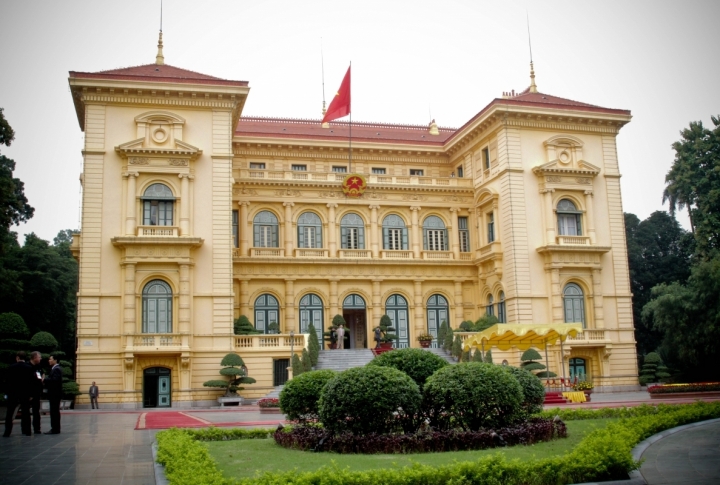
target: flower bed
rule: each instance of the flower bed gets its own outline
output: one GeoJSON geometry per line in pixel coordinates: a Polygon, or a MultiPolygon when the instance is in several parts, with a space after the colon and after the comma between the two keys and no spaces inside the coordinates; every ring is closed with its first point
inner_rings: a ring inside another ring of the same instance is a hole
{"type": "Polygon", "coordinates": [[[265,398],[258,401],[257,403],[260,409],[261,414],[283,414],[280,406],[279,399],[275,398],[265,398]]]}
{"type": "Polygon", "coordinates": [[[706,382],[704,383],[676,384],[667,384],[651,386],[647,389],[651,395],[656,394],[692,393],[707,392],[720,392],[720,382],[706,382]]]}
{"type": "Polygon", "coordinates": [[[275,441],[283,447],[308,451],[327,451],[339,453],[355,453],[376,454],[440,452],[486,449],[501,446],[528,445],[567,436],[567,431],[563,422],[546,419],[534,418],[524,423],[497,430],[466,431],[456,430],[419,432],[415,434],[381,434],[355,435],[348,433],[332,434],[322,427],[312,425],[278,429],[274,434],[275,441]]]}

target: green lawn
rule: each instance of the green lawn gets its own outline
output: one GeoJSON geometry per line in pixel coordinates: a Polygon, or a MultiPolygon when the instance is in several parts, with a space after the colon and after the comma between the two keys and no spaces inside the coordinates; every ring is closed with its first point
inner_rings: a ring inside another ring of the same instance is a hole
{"type": "Polygon", "coordinates": [[[209,451],[224,476],[237,478],[252,477],[258,472],[283,472],[295,469],[299,472],[313,471],[334,461],[339,465],[354,470],[365,470],[395,467],[399,468],[417,463],[435,466],[449,464],[456,461],[473,461],[482,456],[500,452],[510,459],[518,458],[522,460],[537,459],[564,454],[574,448],[589,432],[607,425],[615,419],[567,421],[568,438],[529,446],[518,446],[510,448],[500,448],[478,451],[467,451],[440,453],[376,455],[343,455],[331,453],[316,453],[291,450],[280,447],[271,439],[258,439],[208,442],[209,451]]]}

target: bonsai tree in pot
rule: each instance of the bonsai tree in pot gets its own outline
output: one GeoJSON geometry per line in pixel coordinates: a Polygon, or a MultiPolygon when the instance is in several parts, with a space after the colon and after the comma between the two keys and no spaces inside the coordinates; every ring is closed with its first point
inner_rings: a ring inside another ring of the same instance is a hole
{"type": "Polygon", "coordinates": [[[529,371],[542,370],[534,375],[541,378],[556,377],[555,373],[547,371],[543,371],[547,367],[544,365],[537,361],[541,360],[541,357],[537,350],[530,348],[523,353],[521,357],[521,363],[520,367],[525,370],[529,371]]]}
{"type": "Polygon", "coordinates": [[[268,324],[268,333],[271,334],[278,334],[280,329],[279,324],[275,321],[273,321],[268,324]]]}
{"type": "Polygon", "coordinates": [[[204,382],[203,386],[207,387],[224,389],[226,393],[221,397],[232,398],[239,397],[236,392],[245,389],[239,386],[241,384],[251,384],[256,382],[255,379],[247,376],[247,370],[241,357],[234,353],[228,353],[222,360],[220,365],[224,367],[220,369],[219,373],[228,378],[225,380],[212,380],[204,382]]]}
{"type": "Polygon", "coordinates": [[[393,343],[397,339],[397,335],[394,333],[396,329],[392,327],[392,321],[388,315],[383,315],[380,320],[379,325],[381,333],[381,347],[391,348],[393,343]]]}

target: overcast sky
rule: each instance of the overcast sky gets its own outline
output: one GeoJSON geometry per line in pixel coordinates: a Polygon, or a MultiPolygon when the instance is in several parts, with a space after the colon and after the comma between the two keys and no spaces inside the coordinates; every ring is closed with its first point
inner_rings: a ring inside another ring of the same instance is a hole
{"type": "MultiPolygon", "coordinates": [[[[322,37],[327,100],[334,94],[350,61],[353,65],[353,121],[426,124],[432,115],[440,126],[459,127],[504,91],[525,89],[529,83],[529,58],[526,18],[529,14],[537,84],[541,92],[607,107],[632,110],[633,120],[623,128],[618,138],[624,209],[643,219],[661,208],[664,178],[675,157],[670,145],[680,137],[679,131],[696,119],[711,125],[710,116],[720,114],[720,65],[717,49],[717,26],[720,19],[720,1],[598,1],[344,0],[213,1],[165,0],[163,26],[165,63],[228,79],[249,81],[251,89],[244,115],[319,119],[322,101],[320,46],[322,37]]],[[[82,137],[67,84],[68,70],[90,72],[155,62],[160,0],[124,0],[120,2],[65,0],[2,0],[0,7],[0,106],[17,135],[12,147],[2,147],[2,153],[16,161],[15,175],[25,183],[25,193],[36,210],[32,221],[15,229],[21,236],[32,231],[50,241],[60,229],[78,228],[82,137]]],[[[681,214],[679,221],[688,228],[687,217],[681,214]]]]}

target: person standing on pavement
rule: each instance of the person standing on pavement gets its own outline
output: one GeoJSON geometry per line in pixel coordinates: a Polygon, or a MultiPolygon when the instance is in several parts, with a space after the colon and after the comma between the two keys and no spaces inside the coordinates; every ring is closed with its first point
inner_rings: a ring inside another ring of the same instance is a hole
{"type": "Polygon", "coordinates": [[[336,330],[337,340],[337,349],[344,349],[344,339],[345,331],[344,327],[341,323],[336,330]]]}
{"type": "Polygon", "coordinates": [[[31,399],[34,374],[32,367],[26,361],[26,354],[23,350],[16,353],[16,363],[11,365],[7,370],[7,382],[8,386],[7,399],[7,408],[5,422],[5,431],[2,437],[9,437],[12,431],[13,423],[18,407],[20,407],[21,415],[21,430],[23,435],[27,436],[31,436],[30,410],[30,399],[31,399]]]}
{"type": "Polygon", "coordinates": [[[49,363],[52,368],[50,374],[45,380],[46,386],[48,390],[48,394],[50,406],[51,430],[44,434],[60,434],[61,429],[60,420],[60,406],[62,390],[62,369],[53,355],[49,356],[49,363]]]}
{"type": "Polygon", "coordinates": [[[93,380],[92,384],[89,389],[89,395],[91,403],[91,408],[94,409],[99,409],[98,400],[99,393],[99,389],[95,382],[93,380]]]}
{"type": "Polygon", "coordinates": [[[43,374],[41,366],[41,353],[37,351],[33,351],[30,355],[30,363],[33,369],[34,373],[33,385],[30,406],[31,404],[32,416],[32,425],[34,434],[38,435],[41,434],[41,415],[40,413],[41,401],[43,393],[43,374]]]}
{"type": "Polygon", "coordinates": [[[379,326],[374,329],[374,339],[376,343],[375,349],[380,347],[381,339],[381,330],[379,326]]]}

